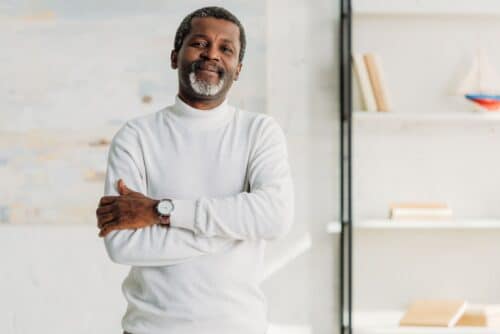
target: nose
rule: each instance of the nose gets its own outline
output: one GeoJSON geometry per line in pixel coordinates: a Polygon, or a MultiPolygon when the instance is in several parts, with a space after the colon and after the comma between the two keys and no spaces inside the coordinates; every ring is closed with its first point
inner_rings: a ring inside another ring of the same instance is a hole
{"type": "Polygon", "coordinates": [[[211,60],[215,60],[219,61],[219,54],[217,49],[214,45],[210,44],[202,51],[201,55],[204,59],[211,60]]]}

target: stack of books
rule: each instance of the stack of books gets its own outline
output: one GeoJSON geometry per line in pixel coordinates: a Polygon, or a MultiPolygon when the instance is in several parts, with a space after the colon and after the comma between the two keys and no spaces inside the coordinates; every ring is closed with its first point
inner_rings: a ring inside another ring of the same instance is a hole
{"type": "Polygon", "coordinates": [[[391,110],[391,104],[385,80],[384,72],[382,69],[381,62],[378,55],[371,53],[355,53],[352,57],[353,72],[354,71],[359,84],[363,105],[363,109],[367,111],[379,111],[386,112],[391,110]]]}
{"type": "Polygon", "coordinates": [[[464,313],[466,308],[466,302],[463,300],[419,300],[412,303],[400,321],[400,326],[421,326],[444,327],[451,327],[455,326],[464,313]]]}
{"type": "Polygon", "coordinates": [[[448,207],[447,203],[433,202],[426,203],[416,202],[409,202],[407,203],[392,203],[390,206],[390,219],[397,220],[446,220],[452,218],[452,209],[448,207]]]}
{"type": "Polygon", "coordinates": [[[469,304],[464,300],[419,300],[412,303],[399,322],[399,326],[419,326],[442,327],[468,326],[479,327],[489,327],[500,328],[500,305],[489,305],[469,304]]]}

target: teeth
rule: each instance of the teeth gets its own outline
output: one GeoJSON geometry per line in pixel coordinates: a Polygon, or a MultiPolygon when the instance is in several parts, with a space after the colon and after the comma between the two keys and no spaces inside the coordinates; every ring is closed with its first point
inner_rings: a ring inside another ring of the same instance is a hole
{"type": "Polygon", "coordinates": [[[218,72],[216,71],[205,69],[200,69],[201,71],[205,71],[214,73],[218,74],[218,72]]]}

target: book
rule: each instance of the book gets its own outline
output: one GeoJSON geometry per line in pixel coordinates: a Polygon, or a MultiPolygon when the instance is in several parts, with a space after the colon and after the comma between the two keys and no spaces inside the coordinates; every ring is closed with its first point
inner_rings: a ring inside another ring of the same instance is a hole
{"type": "Polygon", "coordinates": [[[353,70],[357,79],[360,88],[362,104],[364,110],[369,111],[376,111],[377,107],[375,99],[367,70],[366,65],[363,59],[363,55],[359,53],[354,53],[352,57],[353,70]]]}
{"type": "Polygon", "coordinates": [[[418,300],[412,303],[400,321],[400,326],[425,326],[448,327],[454,326],[465,312],[466,304],[465,300],[418,300]]]}
{"type": "Polygon", "coordinates": [[[500,328],[500,305],[488,305],[472,304],[467,306],[464,313],[457,322],[456,326],[463,326],[486,327],[491,327],[500,328]]]}
{"type": "Polygon", "coordinates": [[[421,208],[432,209],[437,209],[446,208],[449,206],[445,203],[441,202],[398,202],[396,203],[392,203],[390,204],[391,208],[398,208],[417,209],[421,208]]]}
{"type": "Polygon", "coordinates": [[[410,202],[408,203],[392,203],[390,206],[390,214],[389,212],[390,219],[399,220],[403,219],[422,220],[435,220],[448,219],[452,218],[453,214],[452,209],[448,207],[446,203],[416,203],[410,202]]]}
{"type": "Polygon", "coordinates": [[[389,100],[388,91],[385,81],[384,75],[378,55],[371,53],[365,53],[363,57],[367,70],[373,92],[375,99],[378,111],[386,112],[391,110],[391,104],[389,100]]]}
{"type": "Polygon", "coordinates": [[[448,208],[443,209],[392,209],[390,213],[390,219],[395,220],[409,219],[416,220],[441,220],[441,219],[445,220],[452,219],[453,215],[452,209],[448,208]]]}

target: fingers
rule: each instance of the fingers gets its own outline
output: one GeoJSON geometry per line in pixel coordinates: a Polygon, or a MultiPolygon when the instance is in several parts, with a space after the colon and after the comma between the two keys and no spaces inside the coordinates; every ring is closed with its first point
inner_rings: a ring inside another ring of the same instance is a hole
{"type": "Polygon", "coordinates": [[[118,219],[117,215],[113,212],[109,213],[106,213],[99,216],[98,217],[98,222],[97,226],[101,229],[107,225],[112,223],[118,220],[118,219]]]}
{"type": "Polygon", "coordinates": [[[101,229],[99,233],[99,237],[104,237],[112,231],[111,229],[101,229]]]}
{"type": "Polygon", "coordinates": [[[109,205],[110,204],[114,202],[120,196],[102,196],[99,202],[99,206],[109,205]]]}
{"type": "Polygon", "coordinates": [[[115,203],[114,203],[107,205],[98,207],[98,208],[96,211],[96,215],[99,216],[103,215],[103,214],[115,211],[116,207],[115,203]]]}
{"type": "Polygon", "coordinates": [[[115,203],[110,204],[103,206],[98,207],[96,211],[97,220],[97,224],[98,228],[101,228],[108,223],[117,218],[118,214],[118,208],[115,201],[115,203]]]}
{"type": "Polygon", "coordinates": [[[122,195],[126,195],[132,192],[125,184],[125,182],[121,179],[119,179],[118,182],[118,190],[121,196],[122,195]]]}
{"type": "Polygon", "coordinates": [[[117,187],[119,192],[121,196],[128,195],[130,195],[144,197],[144,195],[143,194],[139,192],[129,188],[121,178],[120,180],[119,178],[117,187]]]}
{"type": "Polygon", "coordinates": [[[99,233],[99,237],[104,237],[112,231],[115,230],[126,229],[128,228],[123,226],[119,224],[118,225],[118,221],[114,221],[109,223],[105,226],[105,227],[101,229],[99,233]]]}

